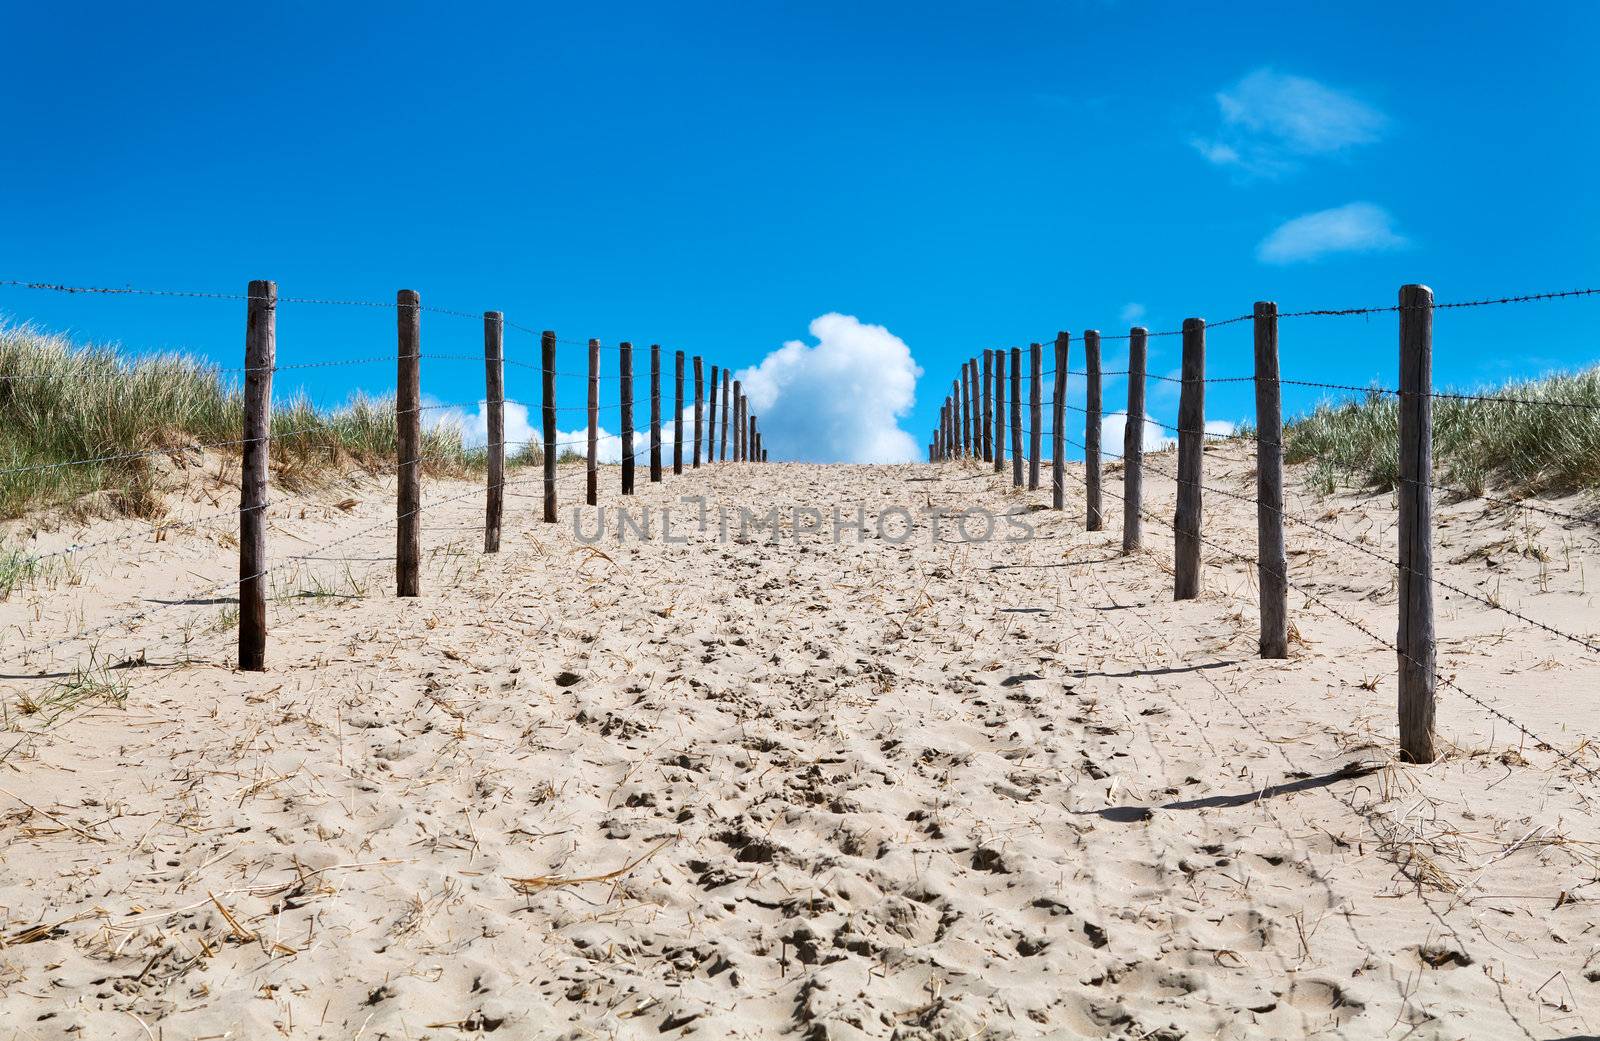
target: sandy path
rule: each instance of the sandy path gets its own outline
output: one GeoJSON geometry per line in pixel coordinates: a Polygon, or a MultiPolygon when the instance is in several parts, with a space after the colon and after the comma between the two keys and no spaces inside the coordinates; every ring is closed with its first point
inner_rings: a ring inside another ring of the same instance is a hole
{"type": "MultiPolygon", "coordinates": [[[[264,676],[232,673],[226,591],[93,636],[98,661],[143,663],[94,675],[126,689],[60,701],[86,648],[72,633],[229,579],[227,524],[106,550],[0,605],[8,728],[0,737],[0,1025],[17,1038],[769,1037],[1568,1037],[1600,1030],[1594,778],[1457,696],[1441,698],[1441,729],[1454,754],[1427,769],[1382,766],[1393,755],[1394,654],[1293,593],[1294,660],[1256,661],[1252,576],[1210,550],[1202,600],[1170,602],[1170,531],[1148,521],[1145,553],[1119,558],[1120,499],[1109,494],[1107,531],[1084,533],[1077,483],[1065,513],[1034,512],[1031,542],[966,542],[949,522],[936,542],[925,520],[903,546],[875,537],[736,538],[696,530],[681,494],[732,507],[913,508],[1045,504],[976,467],[719,466],[640,490],[639,505],[674,505],[679,544],[607,538],[589,552],[570,527],[536,523],[537,498],[511,497],[504,553],[478,553],[480,501],[468,485],[430,485],[427,499],[462,498],[428,513],[423,599],[392,599],[392,527],[317,554],[316,546],[383,522],[393,500],[384,484],[279,508],[272,552],[349,556],[285,569],[279,606],[264,676]],[[57,638],[70,642],[24,663],[12,649],[57,638]]],[[[1442,671],[1593,769],[1595,655],[1462,597],[1440,597],[1442,671]]],[[[1588,633],[1595,528],[1465,502],[1441,508],[1441,577],[1571,632],[1588,633]]],[[[1290,527],[1293,579],[1385,638],[1394,632],[1393,569],[1349,547],[1290,527]]],[[[1392,556],[1391,497],[1297,498],[1291,508],[1392,556]]],[[[1206,537],[1249,552],[1254,508],[1211,495],[1206,537]]],[[[1249,494],[1249,460],[1236,445],[1208,453],[1208,481],[1249,494]]],[[[1151,512],[1171,515],[1172,482],[1149,478],[1151,512]]],[[[130,527],[99,526],[40,540],[91,541],[130,527]]]]}

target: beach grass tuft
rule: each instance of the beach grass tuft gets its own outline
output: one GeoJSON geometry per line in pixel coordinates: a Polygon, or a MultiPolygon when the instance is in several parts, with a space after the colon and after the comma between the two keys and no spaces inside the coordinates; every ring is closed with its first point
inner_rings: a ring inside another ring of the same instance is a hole
{"type": "MultiPolygon", "coordinates": [[[[1600,486],[1600,371],[1600,367],[1570,373],[1554,374],[1470,392],[1477,398],[1517,399],[1511,402],[1437,397],[1433,400],[1434,481],[1475,497],[1494,487],[1526,494],[1568,494],[1600,486]]],[[[1327,494],[1347,482],[1389,491],[1399,482],[1398,451],[1399,399],[1375,390],[1357,399],[1326,402],[1285,426],[1285,457],[1288,462],[1308,464],[1311,485],[1327,494]]]]}

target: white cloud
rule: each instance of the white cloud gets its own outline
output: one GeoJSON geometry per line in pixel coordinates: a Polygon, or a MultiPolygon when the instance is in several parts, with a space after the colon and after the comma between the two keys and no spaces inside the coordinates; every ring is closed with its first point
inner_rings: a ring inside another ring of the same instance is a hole
{"type": "Polygon", "coordinates": [[[1305,77],[1282,74],[1265,67],[1251,73],[1230,88],[1215,95],[1222,123],[1214,137],[1193,139],[1192,144],[1208,162],[1254,176],[1274,176],[1294,169],[1302,159],[1336,154],[1379,139],[1388,124],[1387,116],[1352,96],[1305,77]]]}
{"type": "Polygon", "coordinates": [[[1120,313],[1120,317],[1123,322],[1132,325],[1137,323],[1143,319],[1147,312],[1146,307],[1139,303],[1129,303],[1123,307],[1120,313]]]}
{"type": "Polygon", "coordinates": [[[923,374],[905,343],[882,326],[861,323],[856,317],[830,312],[811,321],[809,329],[817,344],[790,341],[766,356],[757,366],[736,372],[763,433],[764,445],[774,460],[863,463],[916,461],[926,449],[897,423],[914,405],[916,380],[923,374]]]}
{"type": "MultiPolygon", "coordinates": [[[[1101,421],[1102,433],[1102,450],[1106,455],[1119,457],[1123,454],[1127,417],[1122,414],[1104,416],[1101,421]]],[[[1160,451],[1176,443],[1161,426],[1147,417],[1144,421],[1142,449],[1147,452],[1160,451]]]]}
{"type": "MultiPolygon", "coordinates": [[[[453,426],[461,432],[463,445],[470,449],[483,448],[488,442],[488,406],[486,401],[480,401],[475,412],[470,413],[458,408],[434,410],[423,415],[430,417],[429,428],[453,426]]],[[[509,401],[504,404],[504,428],[507,456],[514,456],[533,444],[543,444],[542,426],[537,429],[530,423],[528,406],[509,401]]],[[[601,425],[597,428],[597,458],[599,462],[616,463],[621,459],[621,438],[601,425]]],[[[586,456],[587,430],[586,426],[572,431],[557,430],[558,453],[574,451],[586,456]]],[[[634,449],[648,448],[648,426],[642,433],[636,431],[634,449]]],[[[687,436],[692,437],[692,409],[691,420],[686,426],[687,436]]],[[[665,449],[670,459],[670,439],[665,449]]]]}
{"type": "Polygon", "coordinates": [[[1307,214],[1287,221],[1272,232],[1257,247],[1257,258],[1263,262],[1276,265],[1315,260],[1332,253],[1345,252],[1371,252],[1397,249],[1407,245],[1407,239],[1394,230],[1392,216],[1383,208],[1368,202],[1353,202],[1343,206],[1307,214]]]}
{"type": "MultiPolygon", "coordinates": [[[[1122,455],[1127,417],[1123,414],[1107,415],[1102,418],[1102,449],[1109,457],[1122,455]]],[[[1150,452],[1162,451],[1177,444],[1177,436],[1172,427],[1164,426],[1147,416],[1144,421],[1143,451],[1150,452]]],[[[1207,420],[1202,428],[1209,434],[1234,434],[1238,424],[1228,420],[1207,420]]]]}

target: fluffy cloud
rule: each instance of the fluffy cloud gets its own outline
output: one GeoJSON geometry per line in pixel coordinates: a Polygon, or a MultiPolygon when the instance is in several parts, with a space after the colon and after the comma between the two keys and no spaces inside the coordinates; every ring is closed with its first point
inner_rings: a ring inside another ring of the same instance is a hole
{"type": "Polygon", "coordinates": [[[1392,216],[1383,208],[1368,202],[1353,202],[1343,206],[1307,214],[1287,221],[1272,232],[1257,247],[1257,258],[1265,263],[1282,264],[1315,260],[1332,253],[1345,252],[1371,252],[1397,249],[1407,245],[1407,239],[1394,230],[1392,216]]]}
{"type": "MultiPolygon", "coordinates": [[[[475,412],[470,413],[458,408],[436,410],[428,413],[431,427],[453,427],[460,431],[464,446],[470,449],[483,448],[488,442],[488,406],[486,401],[480,401],[475,412]]],[[[537,429],[530,423],[528,406],[508,401],[503,406],[507,456],[514,456],[532,444],[543,444],[542,427],[537,429]]],[[[597,458],[599,462],[616,463],[621,459],[621,438],[601,425],[597,430],[597,458]]],[[[586,455],[587,426],[571,431],[557,430],[558,453],[573,451],[586,455]]],[[[648,447],[648,425],[642,432],[635,432],[635,451],[648,447]]],[[[688,436],[692,437],[692,409],[690,422],[686,426],[688,436]]],[[[670,441],[666,453],[670,459],[670,441]]]]}
{"type": "MultiPolygon", "coordinates": [[[[1108,457],[1120,457],[1123,452],[1127,418],[1124,414],[1103,416],[1101,423],[1102,430],[1101,437],[1102,451],[1108,457]]],[[[1160,451],[1176,443],[1160,425],[1146,417],[1144,424],[1142,449],[1147,452],[1160,451]]]]}
{"type": "Polygon", "coordinates": [[[1266,68],[1252,72],[1232,87],[1215,95],[1222,123],[1214,137],[1193,139],[1192,144],[1208,162],[1254,176],[1274,176],[1293,170],[1306,158],[1331,155],[1378,140],[1388,124],[1385,115],[1353,97],[1305,77],[1282,74],[1266,68]]]}
{"type": "Polygon", "coordinates": [[[897,425],[914,404],[916,380],[923,374],[905,343],[882,326],[866,324],[851,316],[831,312],[813,320],[808,329],[816,344],[790,341],[766,356],[758,365],[736,372],[758,420],[767,450],[773,460],[868,463],[916,461],[926,451],[917,439],[897,425]]]}
{"type": "MultiPolygon", "coordinates": [[[[1126,415],[1105,415],[1102,419],[1102,450],[1107,458],[1120,457],[1123,451],[1126,422],[1126,415]]],[[[1144,452],[1159,452],[1174,446],[1177,442],[1176,433],[1169,427],[1165,427],[1148,417],[1144,421],[1142,448],[1144,452]]],[[[1207,420],[1202,428],[1209,434],[1233,434],[1238,427],[1234,422],[1226,420],[1207,420]]]]}

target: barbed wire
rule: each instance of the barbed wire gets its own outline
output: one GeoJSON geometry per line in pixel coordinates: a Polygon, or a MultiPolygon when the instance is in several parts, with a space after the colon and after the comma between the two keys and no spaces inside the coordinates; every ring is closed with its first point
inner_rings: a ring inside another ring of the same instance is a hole
{"type": "MultiPolygon", "coordinates": [[[[1494,705],[1482,699],[1461,687],[1450,677],[1440,674],[1435,666],[1434,673],[1436,682],[1462,695],[1485,711],[1507,723],[1543,747],[1547,748],[1591,777],[1600,779],[1600,774],[1574,758],[1552,742],[1541,737],[1494,705]]],[[[1275,577],[1281,578],[1287,587],[1295,590],[1303,596],[1418,668],[1424,668],[1423,664],[1400,650],[1395,644],[1379,636],[1368,627],[1348,616],[1315,594],[1294,582],[1283,572],[1276,572],[1275,577]]],[[[1209,540],[1199,533],[1194,533],[1196,540],[1236,562],[1259,567],[1261,563],[1209,540]]],[[[1172,530],[1177,531],[1175,524],[1140,506],[1139,511],[1143,516],[1172,530]]],[[[1102,488],[1105,492],[1123,500],[1126,507],[1126,498],[1113,488],[1102,488]]],[[[1087,477],[1074,472],[1074,476],[1087,485],[1087,477]]]]}

